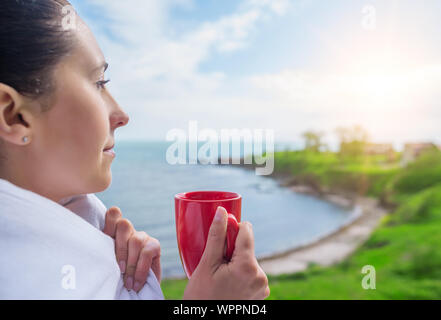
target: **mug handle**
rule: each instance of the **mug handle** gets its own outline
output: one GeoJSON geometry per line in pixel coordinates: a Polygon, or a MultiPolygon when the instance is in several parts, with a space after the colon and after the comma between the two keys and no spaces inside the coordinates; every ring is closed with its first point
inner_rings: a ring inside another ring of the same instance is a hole
{"type": "Polygon", "coordinates": [[[225,256],[229,262],[231,260],[235,247],[236,238],[239,231],[239,227],[238,222],[235,216],[234,215],[229,213],[228,216],[227,230],[226,239],[226,252],[225,256]]]}

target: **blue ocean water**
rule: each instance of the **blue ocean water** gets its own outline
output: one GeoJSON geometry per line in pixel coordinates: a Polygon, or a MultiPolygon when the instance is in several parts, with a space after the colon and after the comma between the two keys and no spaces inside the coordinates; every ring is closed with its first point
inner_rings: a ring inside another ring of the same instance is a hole
{"type": "Polygon", "coordinates": [[[115,150],[116,155],[112,165],[112,182],[109,188],[103,192],[95,194],[105,203],[106,207],[117,206],[121,208],[124,217],[128,218],[137,230],[141,230],[158,239],[161,244],[161,264],[164,277],[184,276],[176,242],[174,208],[174,194],[182,192],[201,190],[216,190],[237,192],[242,195],[242,220],[250,221],[253,225],[255,241],[255,252],[257,256],[267,255],[285,250],[312,240],[321,235],[336,229],[351,218],[352,213],[332,204],[307,195],[297,194],[278,185],[273,179],[256,175],[254,170],[249,170],[233,165],[172,165],[166,162],[166,152],[171,142],[125,142],[116,142],[115,150]]]}

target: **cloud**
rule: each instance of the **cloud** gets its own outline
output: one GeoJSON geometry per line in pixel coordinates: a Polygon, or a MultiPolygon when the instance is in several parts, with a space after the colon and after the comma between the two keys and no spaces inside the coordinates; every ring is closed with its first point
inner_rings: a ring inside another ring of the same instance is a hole
{"type": "Polygon", "coordinates": [[[104,22],[102,29],[108,32],[100,36],[101,39],[107,38],[110,33],[117,44],[123,39],[127,45],[136,46],[147,41],[153,41],[160,37],[167,19],[167,14],[170,7],[180,3],[173,0],[153,0],[145,1],[133,0],[119,1],[97,0],[88,0],[87,3],[99,13],[100,21],[87,21],[92,24],[104,22]]]}
{"type": "Polygon", "coordinates": [[[285,70],[279,73],[260,75],[249,77],[250,82],[257,88],[264,91],[276,100],[284,99],[294,105],[303,105],[307,104],[318,111],[326,111],[332,104],[332,109],[336,110],[334,104],[337,100],[340,105],[350,105],[355,109],[370,112],[377,112],[386,108],[390,110],[402,110],[406,108],[415,108],[417,102],[426,97],[433,98],[439,91],[438,87],[441,80],[441,64],[431,64],[408,68],[404,68],[394,72],[360,73],[345,73],[305,72],[294,70],[285,70]]]}
{"type": "MultiPolygon", "coordinates": [[[[157,5],[158,1],[149,1],[149,5],[144,8],[136,8],[137,14],[132,16],[133,9],[125,4],[107,6],[107,14],[121,17],[115,26],[121,37],[128,36],[136,51],[136,56],[131,59],[132,64],[138,75],[144,79],[159,77],[168,77],[172,78],[181,77],[185,80],[198,71],[198,66],[216,52],[224,53],[236,51],[247,46],[247,42],[259,21],[264,18],[266,9],[270,8],[280,14],[280,9],[285,1],[276,1],[279,5],[263,1],[247,1],[245,5],[241,7],[240,12],[234,12],[215,21],[203,21],[193,30],[175,37],[167,36],[164,31],[167,18],[166,13],[176,1],[160,1],[161,5],[157,5]],[[146,38],[145,31],[158,35],[146,38]],[[153,20],[149,21],[152,14],[156,16],[153,20]],[[126,8],[121,11],[121,7],[126,8]],[[149,12],[148,17],[145,12],[149,12]]],[[[93,0],[97,2],[103,2],[103,0],[93,0]]]]}
{"type": "Polygon", "coordinates": [[[363,124],[372,134],[374,138],[401,140],[438,135],[439,106],[435,102],[440,101],[437,87],[441,79],[440,65],[423,65],[395,70],[375,70],[371,72],[358,73],[338,68],[336,72],[290,69],[267,74],[241,75],[231,76],[222,72],[201,72],[200,65],[219,55],[229,55],[251,45],[262,24],[293,11],[293,2],[285,0],[243,0],[235,11],[211,20],[197,20],[191,29],[179,30],[169,14],[176,6],[189,10],[197,6],[196,2],[184,0],[159,0],[122,2],[98,0],[90,0],[100,11],[103,16],[102,21],[85,21],[92,25],[106,22],[97,29],[97,37],[105,55],[110,61],[109,75],[112,80],[108,88],[131,117],[130,125],[121,129],[117,135],[123,138],[147,138],[164,139],[166,132],[173,128],[185,128],[189,120],[199,120],[201,127],[220,128],[267,128],[276,130],[276,139],[298,139],[300,133],[309,129],[318,129],[330,132],[338,125],[363,124]]]}
{"type": "Polygon", "coordinates": [[[441,98],[439,87],[441,80],[441,64],[420,65],[392,71],[377,72],[347,73],[302,72],[295,70],[287,70],[277,73],[250,77],[250,81],[262,95],[274,102],[275,107],[278,111],[293,119],[304,116],[306,122],[313,128],[324,128],[329,131],[339,125],[351,125],[355,123],[360,124],[367,128],[375,139],[401,141],[412,139],[425,139],[422,137],[437,136],[439,125],[435,117],[439,117],[439,102],[441,98]]]}
{"type": "Polygon", "coordinates": [[[248,105],[250,98],[224,95],[241,81],[229,78],[221,72],[204,73],[199,70],[200,64],[207,61],[215,54],[230,54],[248,46],[260,23],[274,16],[282,15],[288,7],[286,0],[266,1],[243,1],[235,11],[211,21],[201,21],[192,29],[181,32],[177,30],[170,32],[173,26],[170,16],[171,9],[178,6],[190,9],[197,4],[186,0],[117,1],[91,0],[89,1],[103,17],[97,21],[84,19],[96,32],[96,36],[110,65],[109,74],[112,80],[109,86],[111,92],[132,118],[130,128],[123,128],[128,136],[157,136],[158,129],[152,130],[152,122],[162,123],[163,129],[168,129],[172,124],[173,115],[182,118],[199,113],[199,117],[208,117],[200,113],[210,109],[225,110],[225,114],[240,114],[238,106],[248,105]]]}
{"type": "Polygon", "coordinates": [[[246,7],[257,8],[269,9],[273,12],[278,14],[279,15],[284,15],[292,3],[291,1],[287,0],[249,0],[244,3],[245,8],[246,7]]]}

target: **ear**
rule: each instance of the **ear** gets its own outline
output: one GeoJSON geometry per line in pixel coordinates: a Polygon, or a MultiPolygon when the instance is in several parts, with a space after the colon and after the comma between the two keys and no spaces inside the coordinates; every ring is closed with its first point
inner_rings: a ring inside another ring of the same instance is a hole
{"type": "Polygon", "coordinates": [[[10,143],[17,145],[23,145],[29,143],[32,131],[31,126],[34,116],[26,107],[29,103],[27,99],[16,91],[15,89],[5,84],[0,83],[0,138],[10,143]],[[23,142],[23,136],[28,138],[27,143],[23,142]]]}

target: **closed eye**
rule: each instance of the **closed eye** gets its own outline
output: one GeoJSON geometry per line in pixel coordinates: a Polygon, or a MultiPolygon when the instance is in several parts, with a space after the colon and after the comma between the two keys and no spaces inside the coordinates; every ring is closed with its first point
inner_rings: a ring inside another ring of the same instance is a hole
{"type": "Polygon", "coordinates": [[[98,89],[105,89],[105,83],[106,85],[109,81],[110,83],[110,79],[108,80],[98,81],[96,84],[98,89]]]}

